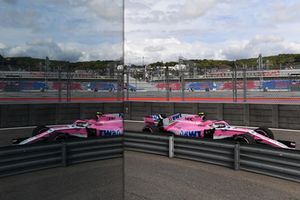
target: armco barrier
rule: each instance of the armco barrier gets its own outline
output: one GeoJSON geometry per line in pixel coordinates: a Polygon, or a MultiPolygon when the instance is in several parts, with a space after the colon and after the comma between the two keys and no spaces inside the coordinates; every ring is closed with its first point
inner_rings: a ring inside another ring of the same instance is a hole
{"type": "Polygon", "coordinates": [[[116,137],[89,139],[82,141],[73,141],[62,143],[30,145],[0,147],[0,177],[12,175],[44,169],[49,168],[72,165],[78,163],[95,160],[118,158],[123,156],[123,136],[118,136],[116,137]]]}
{"type": "Polygon", "coordinates": [[[103,159],[109,159],[114,158],[121,157],[123,153],[123,149],[122,138],[120,135],[120,137],[106,138],[97,139],[88,141],[89,142],[83,141],[73,142],[69,143],[65,143],[66,147],[66,164],[69,165],[83,162],[96,160],[103,159]]]}
{"type": "Polygon", "coordinates": [[[62,144],[49,144],[41,146],[41,145],[35,146],[37,145],[29,146],[18,146],[0,147],[0,177],[10,175],[33,171],[41,169],[50,168],[61,166],[63,162],[62,155],[62,144]]]}
{"type": "Polygon", "coordinates": [[[246,146],[240,146],[240,169],[249,171],[254,172],[266,174],[272,176],[291,180],[295,181],[300,182],[300,151],[288,150],[284,149],[270,148],[260,147],[262,148],[253,147],[248,145],[246,146]]]}
{"type": "Polygon", "coordinates": [[[200,140],[195,138],[187,138],[164,135],[155,135],[151,134],[126,132],[124,136],[101,138],[50,144],[0,147],[0,177],[1,177],[53,167],[66,166],[88,161],[116,158],[122,157],[124,149],[130,151],[135,151],[160,155],[203,162],[220,165],[238,170],[244,170],[259,173],[293,181],[300,182],[300,151],[296,150],[283,149],[254,145],[242,145],[227,141],[200,140]]]}
{"type": "Polygon", "coordinates": [[[300,151],[294,150],[274,148],[261,145],[242,145],[229,141],[223,141],[201,140],[194,138],[186,138],[163,135],[156,135],[141,133],[125,133],[124,150],[143,152],[146,153],[152,153],[172,157],[197,161],[220,165],[238,170],[243,170],[281,178],[298,182],[300,182],[300,151]]]}
{"type": "Polygon", "coordinates": [[[138,151],[140,152],[156,154],[161,155],[165,155],[165,156],[169,155],[169,138],[168,136],[158,135],[154,135],[138,133],[125,133],[124,144],[125,151],[126,150],[138,151]]]}
{"type": "Polygon", "coordinates": [[[196,139],[191,139],[175,137],[174,142],[174,157],[178,158],[182,158],[186,159],[193,160],[210,163],[224,166],[229,167],[233,167],[234,159],[234,150],[235,144],[216,141],[208,141],[196,139]]]}

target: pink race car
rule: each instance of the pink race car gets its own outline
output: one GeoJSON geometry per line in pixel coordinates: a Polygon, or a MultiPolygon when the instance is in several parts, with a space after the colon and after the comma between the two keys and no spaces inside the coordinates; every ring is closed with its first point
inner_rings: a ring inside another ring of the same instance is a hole
{"type": "Polygon", "coordinates": [[[80,120],[76,120],[73,124],[69,125],[57,126],[53,127],[41,126],[36,127],[32,132],[32,137],[15,139],[11,142],[14,144],[18,144],[21,145],[26,144],[30,144],[42,141],[63,141],[71,137],[87,138],[91,137],[114,136],[118,135],[122,135],[124,130],[123,127],[123,116],[121,113],[111,114],[103,114],[98,111],[95,119],[80,120]]]}
{"type": "Polygon", "coordinates": [[[238,128],[231,126],[225,121],[213,120],[207,120],[203,112],[198,114],[198,115],[178,113],[167,117],[166,115],[162,114],[149,115],[144,117],[144,121],[145,125],[143,129],[144,132],[149,132],[154,133],[165,132],[180,136],[193,137],[205,138],[218,139],[230,139],[241,143],[254,144],[256,143],[269,145],[275,147],[290,149],[295,149],[296,145],[295,142],[279,140],[275,140],[272,131],[267,128],[258,128],[254,130],[246,128],[238,128]]]}

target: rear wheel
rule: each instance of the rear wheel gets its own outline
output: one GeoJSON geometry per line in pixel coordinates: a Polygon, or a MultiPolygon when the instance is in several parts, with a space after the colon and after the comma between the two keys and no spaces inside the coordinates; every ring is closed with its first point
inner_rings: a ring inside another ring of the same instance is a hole
{"type": "Polygon", "coordinates": [[[32,135],[33,136],[35,136],[39,134],[48,130],[49,130],[49,127],[43,126],[37,126],[34,130],[33,128],[32,135]]]}
{"type": "Polygon", "coordinates": [[[143,132],[147,133],[151,133],[156,134],[160,133],[160,129],[156,126],[146,126],[143,128],[143,132]]]}
{"type": "Polygon", "coordinates": [[[239,135],[234,138],[234,140],[242,144],[254,144],[256,143],[253,137],[249,134],[242,134],[244,135],[239,135]]]}
{"type": "Polygon", "coordinates": [[[269,138],[274,139],[274,135],[271,130],[265,127],[260,127],[260,128],[253,130],[256,132],[269,138]]]}

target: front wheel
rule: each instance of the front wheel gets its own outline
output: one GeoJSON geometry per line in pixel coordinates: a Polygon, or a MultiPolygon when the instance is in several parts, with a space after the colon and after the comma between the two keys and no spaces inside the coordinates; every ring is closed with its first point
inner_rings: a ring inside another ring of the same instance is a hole
{"type": "Polygon", "coordinates": [[[274,139],[274,135],[271,130],[265,127],[260,127],[260,128],[253,130],[256,132],[271,139],[274,139]]]}
{"type": "Polygon", "coordinates": [[[68,139],[68,135],[63,133],[58,133],[56,134],[51,137],[50,138],[51,141],[64,142],[68,139]]]}
{"type": "Polygon", "coordinates": [[[240,143],[241,144],[255,144],[256,142],[253,137],[249,134],[248,133],[246,134],[239,135],[234,138],[234,140],[240,143]]]}
{"type": "Polygon", "coordinates": [[[37,127],[33,129],[32,134],[32,136],[35,136],[40,134],[41,133],[46,131],[50,129],[49,127],[43,126],[37,126],[37,127]]]}

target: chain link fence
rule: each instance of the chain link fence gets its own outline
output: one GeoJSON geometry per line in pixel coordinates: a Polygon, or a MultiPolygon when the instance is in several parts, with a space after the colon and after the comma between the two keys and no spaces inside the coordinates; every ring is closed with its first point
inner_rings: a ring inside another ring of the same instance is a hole
{"type": "Polygon", "coordinates": [[[121,61],[110,61],[106,62],[100,67],[95,67],[92,62],[89,66],[83,66],[81,67],[68,62],[64,62],[60,65],[55,62],[53,63],[47,59],[46,59],[44,64],[42,64],[38,67],[27,67],[13,66],[9,63],[1,63],[0,74],[0,96],[1,102],[28,101],[41,101],[64,102],[92,100],[99,101],[103,100],[114,101],[119,101],[123,100],[123,92],[124,86],[123,81],[124,73],[124,69],[121,61]]]}
{"type": "Polygon", "coordinates": [[[279,102],[296,103],[300,101],[300,69],[278,69],[274,70],[259,68],[251,68],[246,66],[235,64],[229,68],[218,68],[220,69],[202,67],[198,65],[193,61],[181,59],[176,63],[145,66],[123,66],[121,61],[113,61],[107,62],[100,67],[90,66],[75,68],[72,63],[65,63],[60,65],[53,63],[46,59],[45,64],[37,68],[32,67],[24,68],[8,67],[2,63],[0,77],[0,96],[1,102],[25,101],[40,101],[65,102],[88,101],[121,101],[125,100],[156,101],[201,101],[205,102],[209,101],[220,102],[279,102]]]}
{"type": "Polygon", "coordinates": [[[171,66],[164,65],[156,66],[128,67],[125,71],[125,81],[127,86],[127,91],[125,96],[127,100],[137,100],[182,101],[209,101],[232,102],[279,102],[296,103],[300,101],[300,69],[278,69],[274,70],[266,69],[259,69],[249,68],[235,64],[231,68],[223,69],[213,69],[199,68],[191,61],[179,60],[178,64],[171,66]]]}

